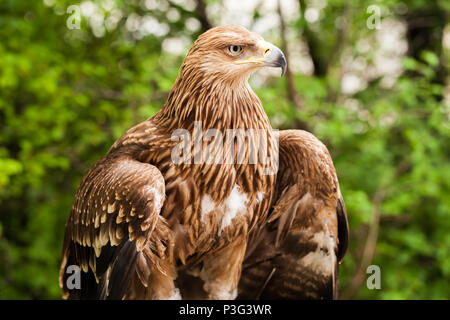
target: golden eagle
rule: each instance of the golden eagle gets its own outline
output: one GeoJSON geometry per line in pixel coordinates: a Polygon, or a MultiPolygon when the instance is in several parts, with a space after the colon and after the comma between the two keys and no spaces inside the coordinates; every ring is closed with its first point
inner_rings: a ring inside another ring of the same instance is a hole
{"type": "Polygon", "coordinates": [[[66,227],[59,281],[66,299],[170,299],[191,298],[225,299],[244,298],[335,298],[336,294],[338,265],[346,250],[348,231],[346,213],[332,160],[325,146],[312,135],[301,130],[273,131],[261,102],[248,83],[248,77],[262,66],[281,67],[283,73],[287,63],[281,50],[254,33],[238,26],[223,26],[211,29],[199,36],[187,54],[165,104],[156,115],[128,130],[84,176],[77,191],[66,227]],[[67,284],[70,274],[67,270],[72,264],[80,267],[81,289],[70,289],[67,284]]]}

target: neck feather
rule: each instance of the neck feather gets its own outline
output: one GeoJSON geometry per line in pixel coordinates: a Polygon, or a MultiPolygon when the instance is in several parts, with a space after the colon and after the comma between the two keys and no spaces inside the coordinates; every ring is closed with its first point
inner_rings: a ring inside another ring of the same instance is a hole
{"type": "Polygon", "coordinates": [[[214,76],[206,77],[200,73],[190,72],[182,72],[187,70],[182,70],[171,90],[167,101],[163,107],[153,118],[155,122],[168,128],[174,130],[180,128],[192,130],[194,121],[201,121],[203,129],[215,128],[219,130],[234,129],[271,129],[270,123],[259,99],[249,85],[247,79],[238,79],[234,81],[224,81],[218,76],[214,76]]]}

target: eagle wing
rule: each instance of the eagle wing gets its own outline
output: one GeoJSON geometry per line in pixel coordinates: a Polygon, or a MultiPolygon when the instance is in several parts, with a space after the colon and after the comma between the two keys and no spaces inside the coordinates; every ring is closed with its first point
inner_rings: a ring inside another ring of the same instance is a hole
{"type": "Polygon", "coordinates": [[[122,299],[126,294],[132,277],[139,279],[146,288],[150,271],[156,255],[164,254],[164,248],[153,241],[149,241],[150,235],[160,231],[159,214],[165,198],[165,188],[164,179],[157,167],[123,156],[108,155],[93,166],[84,177],[77,191],[66,227],[59,281],[63,291],[63,297],[73,299],[122,299]],[[81,270],[81,289],[68,289],[67,280],[70,275],[67,271],[69,265],[77,265],[81,270]]]}
{"type": "Polygon", "coordinates": [[[330,299],[337,298],[337,289],[338,267],[347,249],[348,237],[348,227],[346,211],[332,160],[326,147],[310,133],[299,130],[280,131],[279,141],[280,151],[280,162],[273,205],[267,221],[257,235],[251,238],[247,251],[239,287],[239,299],[330,299]]]}

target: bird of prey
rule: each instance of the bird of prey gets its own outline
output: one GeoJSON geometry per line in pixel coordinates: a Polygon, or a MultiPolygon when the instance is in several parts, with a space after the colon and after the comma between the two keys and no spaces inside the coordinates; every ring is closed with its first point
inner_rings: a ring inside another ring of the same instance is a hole
{"type": "Polygon", "coordinates": [[[332,161],[326,148],[313,135],[298,130],[277,132],[273,130],[261,102],[248,83],[249,76],[263,66],[286,68],[286,60],[280,49],[265,41],[262,37],[239,26],[223,26],[213,28],[199,36],[187,54],[166,102],[156,115],[130,129],[116,141],[105,156],[91,167],[80,183],[66,226],[60,272],[60,284],[65,299],[170,299],[193,298],[218,299],[251,298],[335,298],[338,264],[344,254],[347,243],[347,225],[345,209],[332,161]],[[69,286],[72,265],[80,267],[80,287],[69,286]]]}

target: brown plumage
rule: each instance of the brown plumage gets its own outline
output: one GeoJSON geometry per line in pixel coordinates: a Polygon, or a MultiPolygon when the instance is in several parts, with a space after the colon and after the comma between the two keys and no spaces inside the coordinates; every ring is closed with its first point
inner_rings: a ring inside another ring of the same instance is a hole
{"type": "Polygon", "coordinates": [[[280,131],[279,143],[280,147],[280,163],[275,190],[274,202],[267,223],[262,231],[249,243],[239,287],[239,299],[332,299],[337,298],[338,267],[346,251],[348,242],[348,226],[346,212],[332,160],[326,147],[310,133],[299,130],[280,131]]]}
{"type": "MultiPolygon", "coordinates": [[[[268,269],[280,268],[277,261],[257,262],[261,257],[266,258],[263,247],[267,247],[285,261],[307,256],[304,244],[314,241],[326,251],[331,260],[321,259],[327,272],[315,276],[328,283],[329,269],[337,270],[337,262],[343,255],[346,239],[346,218],[334,168],[326,148],[311,135],[298,131],[281,132],[279,139],[279,171],[275,170],[278,156],[277,134],[273,131],[259,99],[248,84],[249,75],[264,65],[285,68],[286,62],[280,50],[244,28],[227,26],[214,28],[201,35],[188,52],[165,105],[155,116],[132,128],[116,141],[107,154],[90,169],[79,186],[66,227],[60,275],[64,298],[99,299],[158,299],[189,298],[234,299],[239,285],[242,296],[251,297],[250,291],[259,286],[260,296],[284,297],[273,292],[285,290],[284,279],[274,270],[268,282],[263,273],[268,269]],[[81,289],[69,289],[66,284],[69,274],[65,271],[69,265],[81,266],[81,289]],[[261,138],[250,130],[263,131],[268,161],[252,161],[252,156],[261,150],[261,138]],[[240,141],[234,149],[227,149],[226,143],[240,141]],[[229,130],[234,130],[229,141],[229,130]],[[244,263],[243,279],[240,274],[244,263]],[[223,156],[226,161],[216,161],[223,156]],[[320,233],[322,238],[313,236],[320,233]]],[[[301,277],[297,269],[284,269],[295,277],[301,277]]],[[[335,287],[337,275],[332,278],[331,288],[335,287]]],[[[302,293],[297,297],[309,297],[302,293]]]]}

